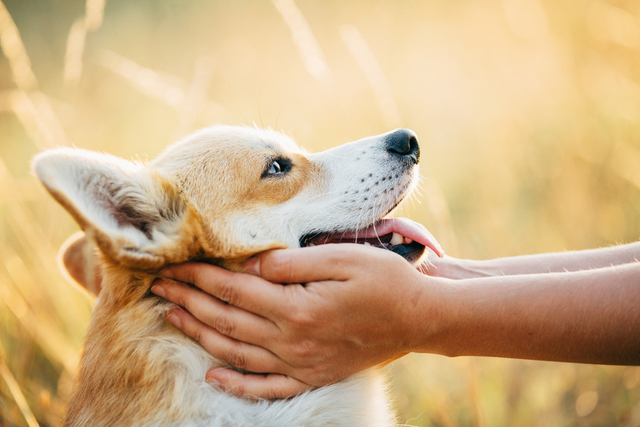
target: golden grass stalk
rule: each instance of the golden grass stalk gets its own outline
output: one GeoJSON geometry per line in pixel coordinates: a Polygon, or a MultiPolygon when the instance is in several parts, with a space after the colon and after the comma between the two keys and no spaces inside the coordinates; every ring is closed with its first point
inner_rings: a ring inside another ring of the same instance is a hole
{"type": "Polygon", "coordinates": [[[422,181],[424,193],[424,198],[427,208],[433,219],[433,225],[437,228],[430,230],[436,235],[448,254],[456,256],[459,252],[459,247],[457,237],[453,226],[453,222],[448,203],[439,185],[432,179],[425,179],[422,181]]]}
{"type": "Polygon", "coordinates": [[[21,90],[7,90],[0,93],[0,111],[12,111],[24,127],[26,131],[37,146],[41,149],[50,148],[55,146],[67,144],[67,137],[62,125],[55,114],[47,97],[41,91],[34,91],[30,95],[21,90]]]}
{"type": "Polygon", "coordinates": [[[161,101],[176,109],[184,102],[186,95],[183,89],[167,82],[158,72],[141,66],[134,62],[108,50],[103,50],[99,60],[102,65],[107,68],[118,74],[127,80],[138,90],[147,96],[161,101]]]}
{"type": "Polygon", "coordinates": [[[0,112],[5,113],[9,112],[13,112],[14,104],[13,98],[14,94],[14,90],[8,90],[0,92],[0,112]]]}
{"type": "Polygon", "coordinates": [[[215,65],[214,59],[208,55],[203,55],[196,60],[194,68],[194,74],[190,85],[183,102],[178,110],[178,121],[179,123],[176,134],[179,137],[191,131],[193,126],[201,115],[208,102],[207,95],[211,86],[215,65]]]}
{"type": "Polygon", "coordinates": [[[343,25],[340,30],[340,35],[358,64],[360,66],[373,90],[385,124],[389,128],[395,128],[399,126],[401,119],[391,87],[379,63],[370,48],[357,29],[351,25],[343,25]]]}
{"type": "Polygon", "coordinates": [[[48,97],[42,92],[37,90],[28,95],[35,107],[37,116],[50,135],[55,146],[64,145],[68,145],[68,140],[63,126],[55,112],[48,97]]]}
{"type": "Polygon", "coordinates": [[[468,388],[469,401],[470,401],[475,427],[483,427],[486,425],[484,421],[484,414],[480,400],[480,396],[478,380],[478,374],[476,366],[476,359],[469,357],[466,361],[467,368],[468,388]]]}
{"type": "MultiPolygon", "coordinates": [[[[30,254],[33,259],[34,264],[38,265],[45,273],[54,274],[59,270],[56,261],[57,251],[48,239],[42,238],[47,235],[30,212],[17,203],[13,203],[8,205],[8,212],[5,219],[26,253],[30,254]]],[[[73,302],[80,303],[87,301],[79,297],[71,287],[54,280],[50,280],[46,287],[33,288],[33,292],[39,292],[48,296],[52,305],[69,331],[82,329],[87,317],[79,310],[68,310],[69,304],[73,302]]],[[[15,181],[0,158],[0,182],[3,182],[2,191],[2,198],[12,200],[14,195],[17,191],[15,181]]],[[[22,279],[15,281],[17,286],[26,280],[31,279],[39,273],[31,273],[24,274],[22,279]]],[[[5,261],[10,258],[11,253],[4,256],[0,256],[5,261]]]]}
{"type": "Polygon", "coordinates": [[[87,32],[96,31],[102,24],[104,15],[104,11],[106,0],[86,0],[85,11],[84,26],[87,32]]]}
{"type": "Polygon", "coordinates": [[[180,125],[177,134],[182,135],[191,129],[196,120],[202,117],[208,122],[220,121],[228,115],[226,109],[221,105],[206,98],[213,77],[214,65],[213,58],[205,55],[196,61],[193,80],[190,84],[178,77],[146,68],[109,50],[103,50],[99,60],[102,66],[109,69],[124,78],[136,89],[146,96],[160,101],[172,107],[178,115],[180,125]]]}
{"type": "Polygon", "coordinates": [[[3,99],[2,104],[10,105],[12,110],[24,127],[26,131],[37,146],[41,149],[55,146],[55,138],[53,134],[46,125],[44,120],[39,113],[31,98],[22,90],[4,91],[0,96],[3,99]]]}
{"type": "Polygon", "coordinates": [[[313,34],[308,23],[299,9],[293,0],[271,0],[291,30],[293,40],[299,51],[305,65],[306,70],[316,79],[322,81],[330,78],[330,70],[325,61],[324,55],[316,38],[313,34]]]}
{"type": "Polygon", "coordinates": [[[18,383],[7,366],[4,360],[4,352],[0,346],[0,371],[0,375],[5,382],[13,398],[27,423],[28,427],[39,427],[39,424],[27,403],[18,383]]]}
{"type": "Polygon", "coordinates": [[[435,414],[437,414],[437,417],[444,427],[457,427],[460,425],[456,420],[454,415],[451,411],[451,405],[447,401],[445,397],[441,394],[436,397],[437,401],[435,405],[435,414]]]}
{"type": "MultiPolygon", "coordinates": [[[[76,349],[69,345],[67,341],[60,332],[55,321],[54,323],[51,318],[41,311],[32,310],[25,298],[15,290],[16,284],[13,279],[9,279],[5,274],[0,273],[0,300],[13,315],[27,332],[30,337],[40,347],[50,360],[54,361],[62,366],[69,372],[74,373],[77,366],[78,356],[76,349]],[[13,281],[14,285],[9,284],[13,281]]],[[[24,276],[17,276],[23,279],[24,276]]]]}
{"type": "Polygon", "coordinates": [[[82,60],[84,52],[87,33],[97,30],[102,25],[106,0],[87,0],[85,8],[85,16],[76,20],[71,27],[67,40],[63,77],[65,85],[70,86],[75,86],[79,82],[83,69],[83,64],[82,60]]]}
{"type": "Polygon", "coordinates": [[[86,32],[85,19],[81,18],[78,18],[71,27],[67,40],[63,78],[65,85],[70,86],[74,86],[79,82],[82,72],[83,67],[82,58],[84,50],[87,31],[86,32]]]}
{"type": "Polygon", "coordinates": [[[0,45],[4,54],[7,58],[13,75],[14,80],[19,89],[29,92],[37,88],[37,80],[32,70],[30,60],[27,54],[19,32],[11,16],[2,1],[0,0],[0,45]]]}

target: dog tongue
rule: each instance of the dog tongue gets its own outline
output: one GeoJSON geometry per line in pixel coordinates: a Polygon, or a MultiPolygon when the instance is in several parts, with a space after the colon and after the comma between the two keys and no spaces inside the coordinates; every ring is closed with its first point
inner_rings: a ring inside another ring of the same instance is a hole
{"type": "Polygon", "coordinates": [[[439,244],[429,231],[423,225],[406,218],[393,218],[391,219],[383,219],[368,227],[354,232],[348,233],[342,236],[343,239],[349,239],[374,238],[392,233],[397,233],[403,236],[421,244],[431,249],[440,257],[444,257],[444,252],[439,244]]]}

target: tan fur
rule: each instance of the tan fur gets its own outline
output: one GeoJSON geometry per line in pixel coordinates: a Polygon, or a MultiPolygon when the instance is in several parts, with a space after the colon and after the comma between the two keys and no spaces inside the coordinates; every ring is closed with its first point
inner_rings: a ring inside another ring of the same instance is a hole
{"type": "MultiPolygon", "coordinates": [[[[163,418],[162,422],[167,423],[182,420],[186,414],[173,404],[175,400],[174,393],[176,386],[166,372],[174,369],[174,361],[154,357],[154,342],[138,340],[142,336],[154,336],[161,340],[181,341],[183,345],[196,345],[164,321],[164,311],[152,310],[160,301],[150,293],[151,284],[157,276],[157,271],[143,272],[154,267],[143,259],[135,272],[126,267],[133,261],[119,254],[115,260],[109,256],[114,251],[106,251],[99,264],[106,284],[100,294],[100,301],[92,315],[93,320],[87,335],[78,378],[78,385],[69,404],[63,426],[78,427],[88,424],[82,416],[88,407],[93,407],[91,425],[101,426],[117,421],[117,425],[133,425],[141,419],[152,419],[157,407],[173,408],[163,418]],[[154,329],[137,330],[135,325],[157,325],[154,329]],[[113,398],[118,400],[119,414],[113,414],[113,398]]],[[[239,270],[241,263],[256,253],[274,247],[256,247],[245,253],[241,253],[236,249],[231,258],[222,258],[218,248],[202,245],[202,226],[197,215],[187,214],[180,234],[190,237],[182,239],[182,246],[177,245],[175,252],[158,254],[170,263],[203,259],[231,270],[239,270]]],[[[214,233],[222,234],[222,230],[210,230],[214,233]]],[[[102,248],[105,243],[98,240],[98,245],[102,248]]]]}
{"type": "MultiPolygon", "coordinates": [[[[127,250],[128,241],[111,237],[89,221],[63,193],[49,189],[54,198],[68,210],[84,230],[89,230],[101,252],[97,269],[102,272],[104,286],[100,294],[100,302],[94,310],[82,357],[77,387],[69,404],[64,425],[70,427],[83,426],[89,421],[83,418],[91,406],[91,425],[100,425],[117,420],[117,425],[132,425],[136,420],[153,419],[154,407],[173,408],[162,421],[167,423],[185,418],[182,408],[173,407],[175,386],[166,372],[174,369],[173,361],[154,358],[153,341],[139,341],[138,337],[156,336],[160,340],[168,339],[181,341],[185,345],[196,345],[164,321],[164,311],[152,310],[161,301],[150,292],[151,284],[162,267],[191,260],[204,261],[237,271],[250,256],[266,250],[287,247],[278,241],[248,246],[231,233],[227,219],[239,210],[247,212],[263,206],[281,203],[293,197],[306,185],[313,185],[319,171],[304,156],[284,152],[276,145],[277,150],[260,149],[222,150],[198,156],[190,153],[192,160],[177,168],[172,163],[176,153],[164,164],[159,158],[160,167],[152,176],[164,199],[162,203],[181,218],[179,228],[175,233],[178,238],[170,244],[142,253],[127,250]],[[270,181],[260,180],[265,158],[285,154],[295,162],[295,169],[283,179],[270,181]],[[222,163],[228,165],[212,174],[207,165],[222,163]],[[118,399],[119,414],[114,418],[112,399],[118,399]],[[137,330],[134,325],[156,325],[153,330],[137,330]],[[201,212],[210,218],[205,227],[201,212]],[[166,163],[170,163],[171,173],[165,173],[166,163]],[[209,189],[210,183],[216,183],[216,192],[209,189]],[[202,177],[203,171],[210,175],[202,177]]],[[[62,257],[73,279],[86,284],[85,272],[77,264],[86,265],[81,247],[85,243],[80,240],[69,246],[69,253],[62,257]]]]}
{"type": "Polygon", "coordinates": [[[287,175],[287,179],[285,183],[268,182],[253,187],[248,194],[249,199],[271,206],[279,204],[294,197],[303,187],[313,182],[315,177],[321,176],[321,171],[317,166],[312,164],[302,155],[291,154],[290,157],[293,161],[293,165],[292,172],[287,175]]]}
{"type": "Polygon", "coordinates": [[[101,290],[102,275],[99,268],[95,265],[95,245],[86,236],[83,232],[78,232],[71,236],[65,241],[60,249],[58,257],[58,263],[62,272],[66,275],[68,280],[79,285],[95,297],[101,290]]]}

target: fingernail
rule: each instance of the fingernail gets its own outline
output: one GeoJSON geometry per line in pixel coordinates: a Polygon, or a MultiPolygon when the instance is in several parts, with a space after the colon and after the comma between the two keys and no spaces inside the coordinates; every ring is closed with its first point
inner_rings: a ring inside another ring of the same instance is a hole
{"type": "Polygon", "coordinates": [[[215,375],[215,374],[222,375],[228,377],[228,374],[226,373],[224,368],[214,368],[207,372],[207,373],[205,377],[205,381],[209,384],[224,389],[224,385],[215,375]]]}
{"type": "Polygon", "coordinates": [[[244,263],[243,270],[243,272],[249,274],[259,276],[260,274],[260,266],[259,259],[258,257],[254,257],[249,259],[244,263]]]}
{"type": "Polygon", "coordinates": [[[181,321],[179,317],[174,313],[180,309],[174,308],[167,313],[167,321],[174,326],[179,329],[181,328],[181,321]]]}
{"type": "Polygon", "coordinates": [[[151,289],[151,292],[161,297],[165,297],[165,292],[161,285],[165,282],[159,279],[153,282],[151,289]]]}
{"type": "Polygon", "coordinates": [[[160,271],[159,275],[162,277],[172,279],[174,278],[173,272],[169,269],[164,269],[160,271]]]}

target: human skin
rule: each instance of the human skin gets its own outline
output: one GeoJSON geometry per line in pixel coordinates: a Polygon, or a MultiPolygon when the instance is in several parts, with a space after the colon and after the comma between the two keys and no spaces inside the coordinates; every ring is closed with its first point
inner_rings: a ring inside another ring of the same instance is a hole
{"type": "Polygon", "coordinates": [[[466,355],[605,364],[640,364],[640,265],[636,259],[640,252],[640,242],[611,248],[480,261],[463,260],[447,257],[416,269],[396,254],[364,245],[344,244],[264,252],[245,265],[245,273],[233,273],[208,264],[190,263],[170,267],[160,274],[168,280],[155,281],[152,291],[179,305],[168,313],[168,321],[196,340],[213,355],[252,375],[221,367],[207,372],[207,381],[234,394],[251,398],[286,398],[312,388],[335,382],[355,373],[411,352],[434,353],[453,357],[466,355]]]}

